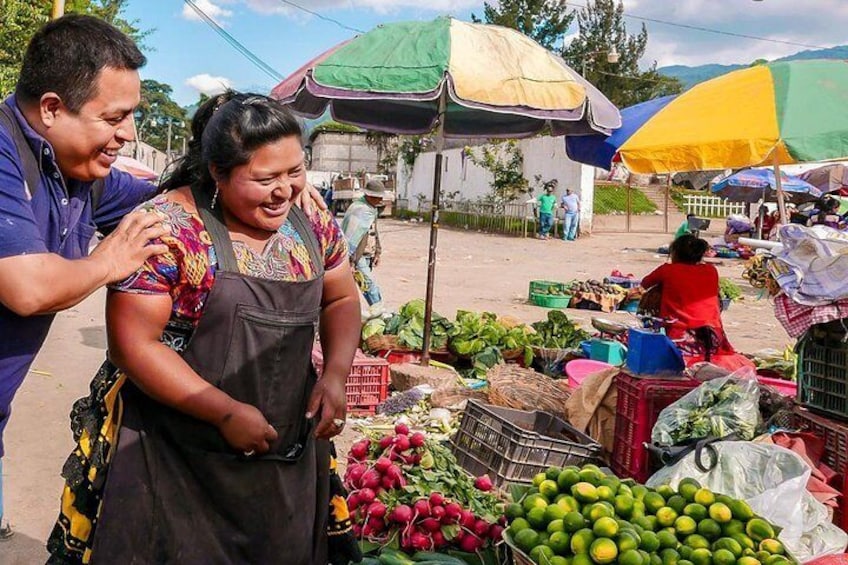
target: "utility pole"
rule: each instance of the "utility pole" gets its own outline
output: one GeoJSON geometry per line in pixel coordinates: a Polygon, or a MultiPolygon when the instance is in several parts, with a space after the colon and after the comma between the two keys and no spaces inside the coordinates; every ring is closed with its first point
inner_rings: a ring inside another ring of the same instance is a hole
{"type": "Polygon", "coordinates": [[[57,19],[63,16],[64,12],[65,4],[65,0],[53,0],[52,9],[51,19],[57,19]]]}
{"type": "Polygon", "coordinates": [[[167,143],[166,154],[166,158],[169,162],[171,158],[171,148],[172,126],[172,118],[168,117],[167,143]]]}

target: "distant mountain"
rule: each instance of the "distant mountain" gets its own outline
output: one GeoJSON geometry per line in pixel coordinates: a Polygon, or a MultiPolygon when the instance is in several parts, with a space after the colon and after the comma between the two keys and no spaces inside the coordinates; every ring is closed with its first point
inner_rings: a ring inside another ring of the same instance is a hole
{"type": "MultiPolygon", "coordinates": [[[[661,74],[680,79],[686,89],[696,84],[735,70],[747,67],[749,65],[739,64],[726,65],[714,64],[707,64],[693,67],[681,65],[673,65],[657,69],[661,74]]],[[[778,61],[804,60],[815,59],[848,59],[848,44],[819,50],[806,50],[776,60],[778,61]]]]}

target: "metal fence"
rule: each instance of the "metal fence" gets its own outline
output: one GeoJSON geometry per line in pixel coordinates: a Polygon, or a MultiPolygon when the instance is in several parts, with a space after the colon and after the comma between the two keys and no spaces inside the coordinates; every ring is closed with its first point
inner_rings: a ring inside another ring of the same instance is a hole
{"type": "MultiPolygon", "coordinates": [[[[467,201],[451,201],[443,204],[439,217],[442,225],[468,230],[522,237],[532,236],[537,231],[537,219],[534,208],[531,204],[516,203],[508,204],[496,204],[467,201]]],[[[398,214],[403,216],[418,215],[424,218],[428,218],[432,207],[432,201],[419,202],[418,212],[402,211],[398,214]]],[[[552,232],[556,235],[560,222],[556,220],[552,232]]]]}
{"type": "Polygon", "coordinates": [[[746,206],[744,203],[732,202],[722,198],[714,196],[690,195],[685,195],[685,204],[687,213],[701,217],[712,218],[725,218],[733,214],[746,214],[746,206]]]}

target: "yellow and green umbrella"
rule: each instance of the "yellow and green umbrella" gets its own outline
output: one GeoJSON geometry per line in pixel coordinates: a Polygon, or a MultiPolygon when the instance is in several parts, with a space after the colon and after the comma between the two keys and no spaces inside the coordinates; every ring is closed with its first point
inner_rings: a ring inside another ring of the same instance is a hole
{"type": "Polygon", "coordinates": [[[329,108],[335,120],[375,130],[406,134],[419,134],[432,132],[437,125],[440,98],[445,95],[446,114],[442,133],[447,137],[516,137],[536,134],[548,124],[554,134],[608,133],[621,125],[620,116],[615,106],[560,58],[516,30],[492,25],[468,23],[448,17],[433,20],[385,24],[330,49],[304,65],[272,90],[271,95],[306,117],[316,117],[329,108]]]}
{"type": "Polygon", "coordinates": [[[839,159],[848,157],[848,63],[840,60],[806,60],[759,65],[732,72],[697,85],[663,106],[618,147],[618,154],[629,170],[640,173],[661,173],[801,163],[839,159]]]}

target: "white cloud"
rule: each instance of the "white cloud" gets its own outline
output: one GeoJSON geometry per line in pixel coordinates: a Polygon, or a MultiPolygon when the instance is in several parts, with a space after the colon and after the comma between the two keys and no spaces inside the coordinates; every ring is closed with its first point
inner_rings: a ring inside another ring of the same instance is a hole
{"type": "Polygon", "coordinates": [[[228,89],[232,88],[232,81],[226,77],[214,76],[207,74],[199,74],[186,79],[185,84],[195,89],[201,93],[211,96],[223,92],[228,89]]]}
{"type": "MultiPolygon", "coordinates": [[[[219,5],[226,2],[220,2],[215,3],[211,0],[194,0],[194,3],[200,11],[204,13],[210,18],[223,27],[226,23],[226,20],[232,16],[233,12],[219,5]]],[[[201,17],[192,7],[186,3],[183,5],[182,16],[186,19],[192,21],[203,21],[201,17]]]]}
{"type": "MultiPolygon", "coordinates": [[[[748,63],[761,58],[770,60],[805,50],[848,43],[844,34],[848,21],[848,3],[844,0],[765,0],[758,2],[747,0],[690,0],[671,2],[639,0],[624,0],[625,14],[702,28],[709,28],[730,33],[722,34],[646,21],[649,38],[644,64],[656,60],[660,66],[672,64],[697,65],[705,63],[748,63]],[[766,38],[775,41],[762,41],[728,34],[738,34],[766,38]],[[790,42],[809,46],[780,43],[790,42]]],[[[638,31],[643,21],[629,16],[625,21],[631,33],[638,31]]]]}

